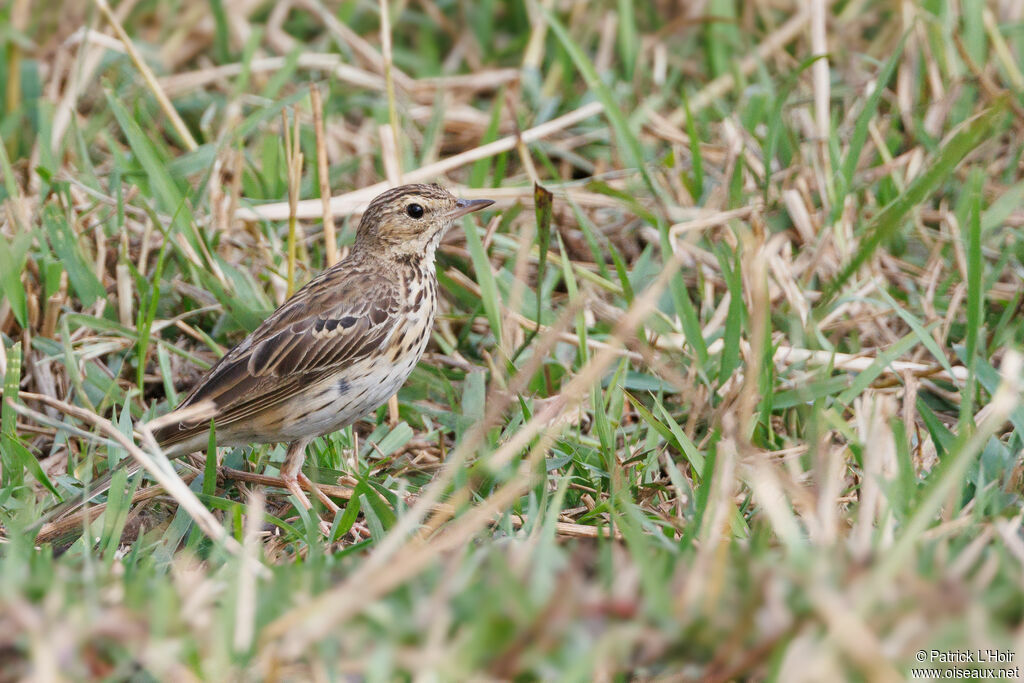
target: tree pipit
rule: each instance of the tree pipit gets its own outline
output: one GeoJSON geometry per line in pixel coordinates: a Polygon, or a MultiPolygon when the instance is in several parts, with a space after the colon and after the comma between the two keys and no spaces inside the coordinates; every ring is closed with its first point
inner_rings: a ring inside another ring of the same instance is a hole
{"type": "MultiPolygon", "coordinates": [[[[340,430],[387,401],[406,380],[426,349],[438,303],[435,252],[442,237],[457,218],[492,205],[492,200],[459,200],[439,185],[400,186],[376,197],[364,212],[350,255],[306,284],[245,339],[223,356],[203,377],[175,411],[212,401],[216,443],[227,446],[286,442],[290,445],[280,474],[287,487],[307,507],[311,506],[299,483],[310,485],[301,471],[307,445],[316,437],[340,430]]],[[[153,433],[166,454],[173,457],[205,449],[209,439],[209,418],[167,422],[153,433]]],[[[108,482],[92,485],[89,498],[110,488],[108,482]]],[[[337,506],[322,492],[319,497],[330,510],[337,511],[337,506]]],[[[47,518],[64,514],[85,501],[77,501],[47,518]]]]}

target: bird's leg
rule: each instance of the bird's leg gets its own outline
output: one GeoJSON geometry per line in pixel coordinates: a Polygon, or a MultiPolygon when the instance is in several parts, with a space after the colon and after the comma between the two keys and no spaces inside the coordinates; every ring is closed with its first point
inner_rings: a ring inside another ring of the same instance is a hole
{"type": "MultiPolygon", "coordinates": [[[[341,509],[315,486],[301,471],[305,458],[305,449],[312,439],[301,439],[289,444],[284,463],[280,472],[281,477],[287,489],[296,496],[307,510],[312,508],[311,502],[300,486],[300,482],[311,488],[334,514],[341,509]]],[[[329,523],[322,519],[319,524],[321,531],[325,536],[329,536],[331,527],[329,523]]]]}
{"type": "Polygon", "coordinates": [[[280,475],[287,489],[296,496],[306,509],[311,509],[312,504],[300,486],[298,479],[301,474],[301,468],[305,459],[305,449],[310,442],[310,439],[300,439],[289,444],[284,462],[280,471],[280,475]]]}

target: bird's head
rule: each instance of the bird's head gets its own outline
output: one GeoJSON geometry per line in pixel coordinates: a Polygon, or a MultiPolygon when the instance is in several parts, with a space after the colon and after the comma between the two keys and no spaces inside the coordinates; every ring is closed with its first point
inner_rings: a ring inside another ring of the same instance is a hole
{"type": "Polygon", "coordinates": [[[442,236],[459,217],[494,204],[492,200],[469,200],[459,199],[437,184],[414,184],[397,187],[379,195],[367,207],[357,231],[356,246],[363,249],[384,250],[398,257],[425,257],[431,260],[442,236]]]}

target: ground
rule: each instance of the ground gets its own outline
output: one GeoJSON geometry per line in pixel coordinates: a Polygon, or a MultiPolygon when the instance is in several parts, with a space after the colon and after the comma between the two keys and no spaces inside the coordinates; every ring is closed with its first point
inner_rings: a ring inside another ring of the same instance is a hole
{"type": "Polygon", "coordinates": [[[750,0],[538,2],[250,0],[81,2],[13,0],[0,9],[0,236],[0,373],[3,377],[0,500],[0,678],[172,680],[391,678],[900,680],[972,675],[1020,676],[1024,535],[1021,530],[1024,172],[1024,10],[1015,3],[750,0]],[[324,538],[316,518],[277,486],[284,446],[237,448],[179,462],[174,476],[144,438],[150,421],[170,411],[211,363],[351,243],[362,207],[389,184],[438,181],[464,197],[497,200],[452,229],[438,251],[441,309],[426,355],[392,405],[309,447],[306,473],[342,506],[324,538]],[[162,477],[124,474],[85,513],[35,529],[45,510],[126,459],[144,458],[162,477]]]}

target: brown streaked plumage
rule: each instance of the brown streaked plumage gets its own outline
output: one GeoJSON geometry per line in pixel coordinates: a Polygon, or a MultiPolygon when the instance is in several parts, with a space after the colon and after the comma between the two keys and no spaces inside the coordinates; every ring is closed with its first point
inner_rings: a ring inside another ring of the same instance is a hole
{"type": "MultiPolygon", "coordinates": [[[[492,200],[460,200],[438,185],[403,185],[375,197],[364,214],[349,256],[307,283],[246,338],[222,357],[202,378],[176,411],[209,400],[215,405],[214,422],[218,445],[289,442],[289,448],[281,475],[291,491],[309,505],[298,484],[306,447],[313,438],[344,428],[386,401],[404,382],[426,349],[437,305],[437,283],[433,256],[442,236],[458,217],[491,205],[492,200]]],[[[176,456],[206,448],[209,418],[170,424],[154,432],[166,454],[176,456]]],[[[110,486],[93,486],[89,497],[100,494],[110,486]]],[[[325,496],[320,496],[329,507],[337,509],[325,496]]]]}

